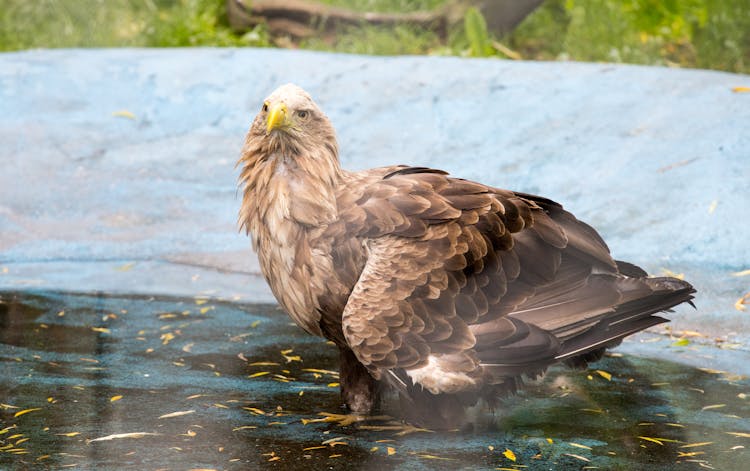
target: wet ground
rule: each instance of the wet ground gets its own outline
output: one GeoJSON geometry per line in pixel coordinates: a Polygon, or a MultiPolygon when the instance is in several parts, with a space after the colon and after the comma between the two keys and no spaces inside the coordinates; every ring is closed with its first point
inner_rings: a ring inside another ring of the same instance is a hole
{"type": "Polygon", "coordinates": [[[729,372],[697,368],[663,358],[716,355],[715,349],[701,349],[657,333],[642,334],[584,372],[557,368],[517,397],[506,399],[499,412],[477,411],[472,430],[439,433],[415,429],[383,416],[347,424],[340,422],[335,349],[322,340],[306,335],[272,305],[247,305],[207,298],[122,297],[41,292],[0,292],[0,469],[126,469],[143,470],[230,469],[714,469],[741,470],[750,456],[750,381],[736,373],[747,369],[744,352],[721,352],[723,363],[737,366],[729,372]]]}

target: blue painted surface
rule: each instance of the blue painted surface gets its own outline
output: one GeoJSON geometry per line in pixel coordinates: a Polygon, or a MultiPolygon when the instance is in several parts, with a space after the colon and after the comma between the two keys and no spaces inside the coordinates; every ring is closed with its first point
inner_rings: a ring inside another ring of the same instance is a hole
{"type": "Polygon", "coordinates": [[[542,194],[560,202],[602,232],[616,257],[637,263],[656,275],[664,268],[683,274],[698,287],[698,311],[680,309],[672,328],[698,330],[712,338],[727,336],[728,342],[747,342],[750,323],[732,304],[750,288],[750,276],[735,277],[730,274],[750,268],[750,219],[746,215],[750,202],[750,94],[732,93],[732,87],[750,85],[750,77],[716,72],[600,64],[522,62],[424,57],[377,58],[293,51],[238,49],[36,51],[0,54],[0,229],[0,288],[38,287],[82,291],[182,294],[207,293],[253,301],[272,301],[245,237],[236,231],[238,200],[234,165],[246,128],[266,95],[279,84],[294,81],[310,91],[337,127],[344,166],[353,169],[397,163],[440,167],[455,175],[513,189],[542,194]],[[133,113],[134,119],[112,115],[122,109],[133,113]]]}

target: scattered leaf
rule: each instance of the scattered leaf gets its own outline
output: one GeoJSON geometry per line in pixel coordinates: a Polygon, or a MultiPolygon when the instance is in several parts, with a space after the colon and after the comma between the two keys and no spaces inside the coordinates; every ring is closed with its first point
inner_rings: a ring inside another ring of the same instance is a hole
{"type": "Polygon", "coordinates": [[[142,438],[150,436],[159,436],[159,433],[139,432],[133,432],[129,433],[124,433],[108,435],[103,437],[99,437],[88,441],[90,443],[94,442],[107,441],[118,439],[135,439],[142,438]]]}
{"type": "Polygon", "coordinates": [[[29,409],[26,409],[19,411],[14,414],[14,417],[19,417],[28,413],[36,411],[41,410],[41,408],[33,408],[29,409]]]}
{"type": "Polygon", "coordinates": [[[731,275],[735,277],[742,277],[750,275],[750,269],[746,269],[746,270],[739,271],[737,272],[733,272],[731,275]]]}
{"type": "Polygon", "coordinates": [[[131,270],[135,265],[135,262],[132,262],[116,267],[115,270],[124,272],[127,271],[131,270]]]}
{"type": "Polygon", "coordinates": [[[54,435],[58,435],[56,436],[74,437],[80,435],[80,432],[70,432],[66,433],[59,433],[54,435]]]}
{"type": "Polygon", "coordinates": [[[393,447],[387,447],[387,452],[388,456],[390,456],[396,453],[396,449],[393,447]]]}
{"type": "Polygon", "coordinates": [[[597,375],[598,374],[605,379],[609,381],[611,381],[612,375],[608,372],[601,370],[596,370],[597,375]]]}
{"type": "Polygon", "coordinates": [[[690,344],[690,341],[686,338],[681,338],[671,344],[670,346],[675,347],[681,347],[686,346],[690,344]]]}
{"type": "Polygon", "coordinates": [[[582,461],[589,462],[591,461],[588,458],[575,454],[564,453],[564,455],[569,456],[582,461]]]}
{"type": "Polygon", "coordinates": [[[268,371],[261,371],[263,372],[259,372],[249,375],[248,378],[254,378],[270,374],[270,372],[268,371]]]}
{"type": "Polygon", "coordinates": [[[186,415],[191,414],[195,412],[195,410],[187,410],[183,411],[179,411],[162,415],[158,417],[159,419],[172,418],[186,415]]]}
{"type": "Polygon", "coordinates": [[[711,405],[703,406],[701,410],[706,411],[704,410],[709,410],[722,408],[726,406],[726,404],[715,404],[711,405]]]}
{"type": "Polygon", "coordinates": [[[702,442],[686,444],[679,447],[681,448],[691,448],[704,446],[709,445],[715,443],[711,441],[707,441],[709,442],[702,442]]]}
{"type": "Polygon", "coordinates": [[[742,432],[724,432],[726,433],[737,437],[746,438],[750,438],[750,433],[742,432]]]}
{"type": "Polygon", "coordinates": [[[684,273],[677,273],[670,270],[666,268],[662,268],[662,271],[664,275],[682,280],[684,280],[685,276],[684,273]]]}
{"type": "Polygon", "coordinates": [[[748,292],[736,301],[734,305],[735,309],[739,311],[745,311],[746,309],[746,305],[750,300],[750,292],[748,292]]]}
{"type": "Polygon", "coordinates": [[[257,429],[257,426],[253,426],[247,425],[246,426],[242,426],[233,428],[232,431],[236,431],[248,429],[257,429]]]}
{"type": "Polygon", "coordinates": [[[516,457],[515,453],[511,450],[507,448],[506,449],[503,453],[503,456],[512,461],[515,462],[517,458],[516,457]]]}
{"type": "Polygon", "coordinates": [[[732,88],[732,92],[737,93],[750,93],[750,87],[744,86],[737,86],[732,88]]]}
{"type": "Polygon", "coordinates": [[[573,442],[569,442],[568,444],[572,446],[584,449],[591,450],[592,450],[592,448],[588,446],[573,442]]]}
{"type": "Polygon", "coordinates": [[[126,118],[131,120],[135,120],[136,116],[131,111],[124,109],[123,110],[119,110],[112,113],[113,118],[114,117],[119,117],[126,118]]]}
{"type": "Polygon", "coordinates": [[[713,214],[715,211],[718,205],[718,200],[713,200],[710,204],[709,208],[708,209],[708,214],[713,214]]]}
{"type": "Polygon", "coordinates": [[[101,333],[105,333],[109,334],[111,332],[110,329],[101,327],[91,327],[91,330],[95,332],[101,333]]]}
{"type": "Polygon", "coordinates": [[[118,401],[124,397],[121,395],[115,395],[110,398],[110,402],[114,402],[118,401]]]}

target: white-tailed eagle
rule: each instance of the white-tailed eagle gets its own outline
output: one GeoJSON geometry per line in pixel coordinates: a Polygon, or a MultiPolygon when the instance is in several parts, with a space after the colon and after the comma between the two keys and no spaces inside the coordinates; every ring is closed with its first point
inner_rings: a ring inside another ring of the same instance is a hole
{"type": "Polygon", "coordinates": [[[263,273],[279,303],[299,326],[308,332],[332,340],[340,349],[342,399],[353,413],[370,413],[381,386],[396,388],[406,406],[404,413],[412,422],[451,425],[465,406],[516,390],[524,376],[537,376],[556,361],[580,366],[599,358],[606,348],[617,345],[624,337],[667,320],[655,314],[692,299],[694,290],[688,282],[669,277],[650,278],[636,265],[614,260],[599,233],[549,199],[452,177],[444,171],[421,167],[395,166],[352,172],[341,169],[333,126],[307,92],[292,84],[279,87],[264,102],[247,135],[239,162],[244,193],[239,217],[241,225],[251,235],[263,273]]]}

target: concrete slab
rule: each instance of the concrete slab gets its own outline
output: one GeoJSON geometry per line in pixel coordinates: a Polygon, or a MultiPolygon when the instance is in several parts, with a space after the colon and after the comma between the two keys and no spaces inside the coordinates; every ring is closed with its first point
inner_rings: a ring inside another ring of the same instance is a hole
{"type": "Polygon", "coordinates": [[[750,276],[731,276],[750,267],[750,219],[746,215],[750,202],[750,94],[732,93],[733,86],[750,85],[750,77],[716,72],[602,64],[544,63],[426,57],[379,58],[267,49],[139,49],[34,51],[0,54],[0,245],[0,289],[34,288],[123,293],[184,295],[206,294],[255,302],[274,301],[260,276],[247,239],[236,231],[238,200],[234,164],[246,129],[267,93],[281,83],[295,82],[309,90],[337,126],[344,166],[352,168],[404,163],[444,168],[455,175],[554,198],[602,232],[617,258],[632,261],[657,274],[664,269],[683,274],[698,288],[697,311],[681,308],[672,326],[747,344],[749,315],[733,308],[736,300],[750,289],[750,276]]]}

